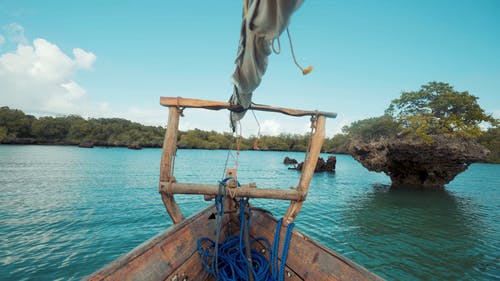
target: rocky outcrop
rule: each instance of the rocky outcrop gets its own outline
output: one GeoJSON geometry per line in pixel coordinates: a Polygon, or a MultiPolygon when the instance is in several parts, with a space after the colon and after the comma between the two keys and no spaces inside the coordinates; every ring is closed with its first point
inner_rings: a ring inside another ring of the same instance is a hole
{"type": "MultiPolygon", "coordinates": [[[[326,162],[323,158],[319,157],[315,168],[315,172],[335,172],[336,162],[336,157],[334,156],[329,156],[326,162]]],[[[303,166],[304,162],[302,162],[297,165],[293,167],[289,167],[289,169],[293,170],[297,170],[301,171],[303,166]]],[[[298,162],[294,159],[291,159],[287,157],[286,156],[285,160],[289,159],[290,160],[295,160],[295,163],[292,164],[295,164],[298,162]]]]}
{"type": "Polygon", "coordinates": [[[128,148],[129,149],[138,150],[142,149],[142,146],[141,145],[137,143],[132,143],[134,144],[131,144],[127,146],[128,148]]]}
{"type": "Polygon", "coordinates": [[[36,139],[32,138],[8,138],[1,141],[0,142],[0,143],[5,144],[35,144],[37,143],[36,139]]]}
{"type": "Polygon", "coordinates": [[[367,142],[352,141],[349,150],[355,159],[370,171],[383,172],[390,176],[393,186],[407,186],[419,188],[442,188],[460,173],[466,170],[471,163],[478,162],[484,160],[488,154],[488,150],[471,140],[461,139],[456,138],[452,139],[441,137],[434,137],[434,142],[431,144],[426,144],[405,139],[382,139],[366,143],[367,142]]]}
{"type": "Polygon", "coordinates": [[[285,157],[283,161],[283,164],[291,165],[293,164],[297,164],[298,162],[297,160],[292,158],[286,157],[285,157]]]}
{"type": "Polygon", "coordinates": [[[78,147],[83,148],[92,148],[94,147],[94,143],[92,142],[81,142],[78,146],[78,147]]]}

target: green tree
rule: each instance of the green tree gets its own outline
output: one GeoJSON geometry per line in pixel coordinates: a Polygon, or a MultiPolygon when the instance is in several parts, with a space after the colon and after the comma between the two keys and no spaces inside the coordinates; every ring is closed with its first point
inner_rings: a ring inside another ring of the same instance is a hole
{"type": "Polygon", "coordinates": [[[341,153],[346,154],[348,153],[347,149],[349,144],[350,138],[347,134],[338,134],[334,136],[334,137],[326,139],[323,145],[323,151],[331,153],[341,153]]]}
{"type": "Polygon", "coordinates": [[[277,136],[264,136],[260,138],[259,143],[259,148],[263,150],[284,151],[285,151],[289,150],[290,145],[286,143],[285,140],[277,136]]]}
{"type": "Polygon", "coordinates": [[[7,129],[7,136],[10,138],[23,138],[32,137],[30,128],[31,128],[32,123],[35,119],[35,116],[27,115],[23,112],[19,110],[13,109],[8,108],[10,107],[0,107],[0,126],[1,126],[7,129]]]}
{"type": "Polygon", "coordinates": [[[498,127],[493,127],[488,129],[479,139],[479,143],[485,147],[490,150],[490,154],[488,156],[488,162],[495,163],[500,163],[500,127],[496,126],[498,127]]]}
{"type": "Polygon", "coordinates": [[[392,101],[385,113],[395,118],[402,127],[403,132],[416,139],[426,142],[432,142],[432,135],[439,135],[451,137],[478,138],[481,134],[480,125],[484,122],[489,123],[494,125],[498,122],[490,114],[486,114],[477,102],[477,97],[468,93],[467,91],[462,92],[456,91],[453,87],[446,83],[440,82],[430,82],[417,91],[403,92],[399,98],[392,101]]]}
{"type": "Polygon", "coordinates": [[[90,134],[92,129],[88,121],[78,116],[73,116],[73,118],[71,118],[70,125],[67,136],[67,140],[69,143],[76,144],[86,141],[90,134]]]}
{"type": "Polygon", "coordinates": [[[368,141],[378,139],[381,137],[395,137],[400,130],[400,126],[394,120],[391,116],[384,115],[379,117],[365,119],[353,122],[351,125],[342,127],[342,131],[350,138],[353,138],[365,141],[368,141]]]}
{"type": "Polygon", "coordinates": [[[0,126],[0,143],[1,143],[7,140],[8,135],[8,131],[6,127],[0,126]]]}
{"type": "Polygon", "coordinates": [[[32,134],[39,140],[43,142],[61,142],[66,138],[69,131],[71,125],[69,119],[65,117],[41,117],[33,122],[31,129],[32,134]]]}

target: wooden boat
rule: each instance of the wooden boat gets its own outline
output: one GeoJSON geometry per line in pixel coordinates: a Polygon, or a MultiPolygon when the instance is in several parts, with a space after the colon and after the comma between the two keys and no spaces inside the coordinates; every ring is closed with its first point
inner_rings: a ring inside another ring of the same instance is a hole
{"type": "MultiPolygon", "coordinates": [[[[197,244],[201,237],[214,237],[217,230],[213,219],[216,210],[213,205],[185,220],[174,198],[174,194],[193,194],[204,195],[208,200],[221,194],[219,185],[183,183],[177,182],[173,174],[174,158],[176,153],[179,118],[184,108],[202,108],[214,110],[226,109],[239,110],[229,103],[179,98],[165,98],[160,98],[160,103],[170,108],[161,161],[159,191],[167,211],[174,223],[172,227],[90,276],[88,280],[167,280],[171,281],[204,280],[215,280],[214,276],[208,273],[203,266],[203,260],[197,244]]],[[[237,233],[241,230],[239,212],[233,199],[242,197],[251,198],[263,198],[279,200],[290,200],[290,206],[283,218],[281,227],[278,226],[278,220],[265,210],[253,208],[250,214],[249,234],[251,238],[263,237],[272,242],[277,227],[282,237],[286,235],[287,228],[297,216],[305,200],[324,138],[326,117],[336,117],[335,113],[299,110],[260,105],[252,105],[253,110],[276,112],[294,116],[311,116],[311,122],[314,129],[299,183],[295,189],[274,189],[257,187],[254,183],[231,186],[221,218],[223,230],[220,234],[220,240],[237,233]]],[[[295,229],[291,233],[283,274],[285,280],[382,280],[381,278],[295,229]]],[[[270,252],[264,243],[254,241],[252,248],[269,258],[270,252]]],[[[277,258],[283,260],[283,249],[285,242],[281,241],[278,245],[277,258]]],[[[228,169],[228,175],[236,178],[235,170],[228,169]]]]}

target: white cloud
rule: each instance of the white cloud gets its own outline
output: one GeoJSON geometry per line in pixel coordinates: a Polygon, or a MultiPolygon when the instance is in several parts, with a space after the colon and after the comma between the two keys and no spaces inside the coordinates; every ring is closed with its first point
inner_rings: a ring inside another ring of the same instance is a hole
{"type": "Polygon", "coordinates": [[[126,116],[132,120],[147,125],[165,125],[167,120],[168,112],[168,108],[161,108],[153,110],[151,109],[146,109],[135,107],[130,107],[126,113],[127,114],[120,117],[126,116]]]}
{"type": "MultiPolygon", "coordinates": [[[[86,99],[86,90],[75,81],[73,77],[77,69],[91,69],[96,57],[93,53],[77,48],[73,50],[74,58],[69,57],[56,45],[44,39],[39,38],[34,40],[32,45],[20,43],[15,51],[0,55],[0,104],[29,111],[82,114],[89,105],[86,99]]],[[[11,29],[17,30],[24,37],[24,29],[20,25],[11,24],[11,29]]]]}
{"type": "Polygon", "coordinates": [[[278,135],[281,131],[281,127],[280,123],[273,119],[266,119],[268,120],[263,120],[261,123],[261,134],[264,135],[278,135]]]}
{"type": "Polygon", "coordinates": [[[95,61],[96,60],[96,56],[92,53],[87,52],[79,48],[76,48],[72,50],[75,57],[75,61],[77,66],[81,68],[89,70],[92,69],[92,65],[95,61]]]}
{"type": "Polygon", "coordinates": [[[5,38],[1,35],[0,36],[0,46],[5,42],[5,38]]]}
{"type": "Polygon", "coordinates": [[[24,27],[16,23],[12,23],[3,27],[7,35],[7,39],[12,42],[14,43],[23,44],[28,44],[28,41],[24,33],[24,27]]]}

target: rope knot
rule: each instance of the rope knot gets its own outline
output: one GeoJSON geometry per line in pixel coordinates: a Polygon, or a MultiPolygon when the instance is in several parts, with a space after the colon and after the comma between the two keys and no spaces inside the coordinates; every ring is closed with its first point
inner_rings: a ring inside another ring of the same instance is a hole
{"type": "Polygon", "coordinates": [[[181,97],[177,97],[176,101],[177,103],[176,107],[180,116],[183,117],[184,117],[183,110],[186,108],[184,107],[180,107],[180,101],[179,101],[181,97]]]}

